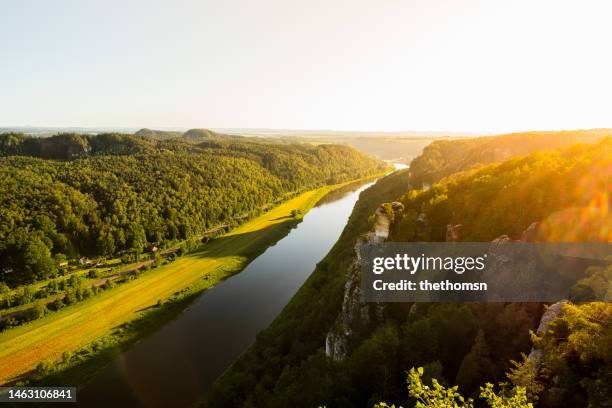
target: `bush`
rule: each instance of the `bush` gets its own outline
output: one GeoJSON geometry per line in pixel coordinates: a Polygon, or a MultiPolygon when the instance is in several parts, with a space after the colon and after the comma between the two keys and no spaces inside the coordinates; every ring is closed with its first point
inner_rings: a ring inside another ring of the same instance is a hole
{"type": "Polygon", "coordinates": [[[114,282],[110,279],[107,279],[105,283],[100,287],[104,290],[112,289],[116,286],[114,282]]]}
{"type": "Polygon", "coordinates": [[[47,305],[47,308],[53,311],[57,311],[61,309],[65,306],[64,302],[60,299],[59,298],[47,305]]]}
{"type": "Polygon", "coordinates": [[[43,376],[49,373],[53,370],[53,366],[49,361],[45,360],[42,360],[36,367],[36,371],[37,375],[42,376],[43,376]]]}
{"type": "MultiPolygon", "coordinates": [[[[424,368],[420,367],[417,369],[413,368],[409,371],[408,378],[408,388],[410,397],[415,401],[415,408],[474,408],[474,400],[464,398],[459,392],[457,386],[447,388],[440,384],[436,379],[432,379],[431,386],[424,384],[423,379],[424,368]]],[[[493,384],[487,383],[484,387],[480,387],[480,397],[486,401],[488,407],[495,408],[533,408],[532,404],[527,401],[525,387],[517,387],[511,392],[502,392],[498,394],[495,393],[493,384]]],[[[390,405],[382,402],[375,405],[375,408],[394,408],[396,405],[390,405]]]]}
{"type": "Polygon", "coordinates": [[[74,274],[72,275],[71,275],[67,282],[68,286],[74,288],[78,287],[80,285],[81,281],[80,277],[74,274]]]}
{"type": "Polygon", "coordinates": [[[70,305],[75,303],[79,300],[78,299],[76,295],[76,291],[75,291],[70,290],[66,291],[63,301],[65,305],[70,305]]]}
{"type": "Polygon", "coordinates": [[[57,293],[58,289],[58,285],[57,281],[53,280],[51,280],[46,287],[47,291],[48,294],[52,294],[57,293]]]}
{"type": "Polygon", "coordinates": [[[44,316],[46,310],[46,306],[44,302],[45,301],[39,301],[34,304],[32,308],[27,311],[25,315],[25,320],[29,321],[34,320],[40,318],[44,316]]]}
{"type": "Polygon", "coordinates": [[[0,331],[3,331],[10,328],[18,326],[21,323],[16,319],[12,317],[10,318],[5,319],[5,320],[0,322],[0,331]]]}

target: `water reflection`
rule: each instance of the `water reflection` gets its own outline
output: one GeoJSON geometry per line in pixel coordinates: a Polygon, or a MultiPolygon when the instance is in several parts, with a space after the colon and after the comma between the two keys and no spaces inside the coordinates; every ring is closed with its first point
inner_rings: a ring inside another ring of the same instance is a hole
{"type": "Polygon", "coordinates": [[[305,216],[303,221],[283,239],[268,249],[240,273],[202,294],[180,317],[120,356],[95,377],[78,395],[78,405],[107,407],[111,401],[122,406],[181,407],[193,404],[225,369],[254,341],[256,333],[270,324],[337,240],[361,191],[373,183],[363,185],[351,185],[340,191],[331,193],[305,216]]]}

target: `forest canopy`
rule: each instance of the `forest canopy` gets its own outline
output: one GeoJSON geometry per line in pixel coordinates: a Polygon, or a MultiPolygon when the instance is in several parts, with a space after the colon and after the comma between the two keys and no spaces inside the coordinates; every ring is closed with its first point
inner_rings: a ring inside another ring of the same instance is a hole
{"type": "Polygon", "coordinates": [[[301,191],[362,177],[383,171],[386,165],[345,146],[275,143],[269,140],[229,137],[217,134],[208,139],[205,132],[194,131],[200,138],[162,140],[123,134],[103,134],[97,135],[61,134],[47,138],[37,138],[15,133],[0,133],[0,279],[14,284],[52,275],[61,260],[83,256],[111,256],[127,251],[141,251],[149,243],[160,245],[199,236],[214,227],[228,227],[273,204],[301,191]]]}
{"type": "Polygon", "coordinates": [[[610,189],[612,185],[612,138],[607,138],[594,145],[580,144],[550,152],[538,152],[527,156],[514,158],[499,164],[493,164],[455,174],[424,190],[411,190],[400,198],[406,209],[402,219],[395,224],[393,238],[397,241],[411,241],[418,240],[445,241],[448,225],[461,225],[460,240],[465,241],[486,242],[505,234],[516,240],[534,222],[539,222],[538,239],[543,241],[570,242],[611,241],[612,237],[609,227],[612,223],[612,216],[608,210],[610,189]]]}
{"type": "MultiPolygon", "coordinates": [[[[505,235],[517,240],[535,222],[538,226],[535,240],[568,242],[583,241],[610,241],[612,168],[612,138],[607,138],[594,144],[576,144],[552,151],[538,151],[526,156],[513,154],[500,163],[485,161],[474,146],[468,148],[463,141],[454,141],[455,159],[461,159],[458,171],[445,176],[433,170],[445,168],[425,163],[432,151],[425,151],[419,160],[421,173],[411,165],[410,169],[387,176],[362,193],[346,228],[336,245],[273,323],[258,335],[256,342],[217,382],[202,402],[205,407],[242,406],[332,406],[337,407],[372,406],[381,401],[391,401],[400,406],[414,406],[415,399],[405,395],[405,372],[412,367],[424,367],[423,382],[430,386],[434,378],[448,390],[457,385],[465,398],[477,398],[482,384],[512,381],[512,386],[524,386],[531,402],[540,401],[542,407],[581,406],[602,406],[601,401],[609,401],[610,390],[609,381],[611,325],[610,303],[587,303],[567,308],[552,331],[533,339],[529,332],[537,329],[545,307],[538,303],[410,303],[365,304],[353,299],[347,288],[359,287],[358,275],[351,275],[355,264],[354,246],[368,229],[367,219],[382,203],[401,200],[405,210],[392,221],[390,241],[446,241],[448,227],[462,227],[456,241],[489,241],[505,235]],[[521,353],[527,354],[536,346],[544,354],[541,369],[534,372],[521,358],[521,353]],[[423,190],[411,189],[406,180],[425,173],[434,184],[423,190]]],[[[608,290],[610,270],[588,271],[583,283],[594,292],[608,290]]],[[[502,138],[497,146],[513,144],[517,153],[520,141],[502,138]]],[[[525,150],[544,145],[525,140],[525,150]]],[[[479,142],[493,147],[495,139],[479,142]]],[[[555,146],[555,138],[549,138],[549,146],[555,146]]]]}

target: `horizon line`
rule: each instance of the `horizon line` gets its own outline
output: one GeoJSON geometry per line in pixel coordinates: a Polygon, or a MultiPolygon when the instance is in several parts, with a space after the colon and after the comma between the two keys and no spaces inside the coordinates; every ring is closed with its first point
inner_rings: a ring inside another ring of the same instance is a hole
{"type": "Polygon", "coordinates": [[[21,125],[14,126],[6,125],[0,125],[0,130],[25,130],[30,129],[42,132],[49,132],[76,129],[80,129],[93,132],[98,131],[129,131],[136,132],[142,129],[146,129],[164,131],[180,131],[184,132],[193,129],[207,129],[223,133],[264,133],[298,133],[302,132],[313,133],[364,133],[395,134],[402,134],[418,136],[452,135],[459,136],[481,136],[520,133],[543,132],[582,131],[611,130],[612,127],[587,127],[567,129],[568,128],[561,128],[553,129],[549,128],[543,129],[481,131],[471,130],[397,130],[369,130],[353,129],[293,128],[249,127],[192,127],[164,126],[154,127],[114,126],[55,126],[21,125]]]}

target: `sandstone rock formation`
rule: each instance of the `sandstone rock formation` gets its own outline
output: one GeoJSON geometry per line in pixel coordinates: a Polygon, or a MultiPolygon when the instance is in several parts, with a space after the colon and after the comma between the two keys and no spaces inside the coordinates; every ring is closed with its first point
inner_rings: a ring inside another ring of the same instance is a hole
{"type": "Polygon", "coordinates": [[[381,204],[375,212],[374,228],[363,236],[358,238],[354,250],[354,259],[348,270],[343,299],[342,309],[333,326],[327,334],[325,347],[327,356],[335,360],[341,360],[346,357],[360,332],[365,329],[373,322],[382,322],[383,316],[383,304],[369,304],[362,302],[361,296],[360,277],[362,262],[359,250],[362,244],[381,243],[388,239],[391,225],[394,218],[402,213],[404,208],[400,202],[381,204]]]}

